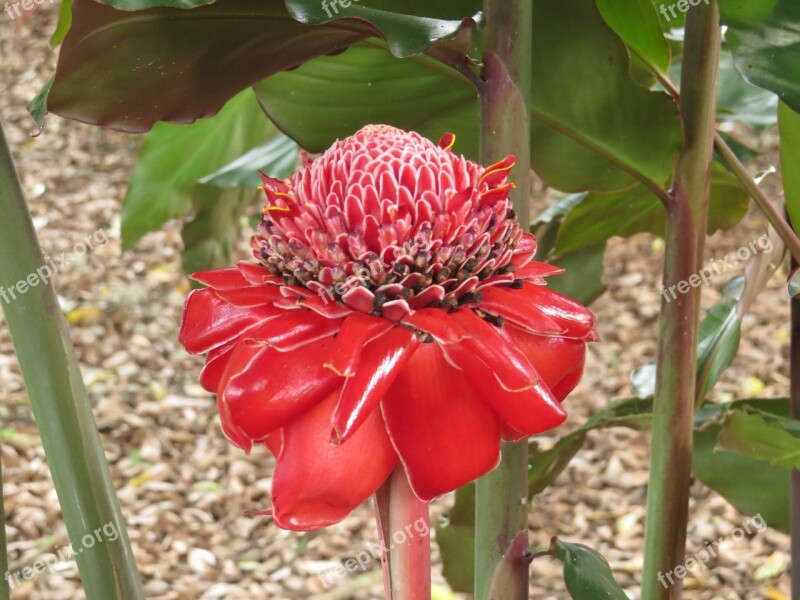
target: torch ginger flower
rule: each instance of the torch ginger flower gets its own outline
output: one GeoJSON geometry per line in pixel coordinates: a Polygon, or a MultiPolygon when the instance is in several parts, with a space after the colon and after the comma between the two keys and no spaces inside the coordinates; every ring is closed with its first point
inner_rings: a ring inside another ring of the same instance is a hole
{"type": "Polygon", "coordinates": [[[514,156],[486,168],[449,151],[455,138],[447,134],[437,146],[419,135],[386,126],[367,126],[315,159],[304,157],[303,170],[283,182],[264,176],[267,203],[253,249],[257,263],[240,263],[237,267],[198,273],[192,277],[207,286],[188,296],[179,339],[189,352],[209,354],[199,380],[206,389],[216,393],[224,432],[231,442],[249,452],[254,443],[265,443],[277,458],[272,484],[272,515],[280,527],[297,530],[316,529],[339,521],[377,490],[401,461],[415,495],[426,502],[492,471],[499,461],[501,440],[520,440],[560,425],[567,417],[560,404],[578,382],[583,370],[586,342],[595,339],[593,314],[580,304],[545,287],[545,278],[561,270],[533,260],[536,239],[519,227],[508,196],[513,185],[506,181],[514,156]]]}

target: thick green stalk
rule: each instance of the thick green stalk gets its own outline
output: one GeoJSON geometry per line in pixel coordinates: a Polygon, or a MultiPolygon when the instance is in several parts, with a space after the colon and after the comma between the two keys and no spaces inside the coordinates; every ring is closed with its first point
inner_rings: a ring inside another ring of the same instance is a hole
{"type": "Polygon", "coordinates": [[[429,510],[428,503],[418,499],[409,485],[403,466],[401,464],[375,494],[375,506],[378,528],[383,550],[382,554],[385,594],[386,600],[429,600],[431,596],[431,572],[429,510]]]}
{"type": "Polygon", "coordinates": [[[3,576],[3,580],[0,583],[0,600],[10,600],[10,589],[7,576],[8,570],[7,541],[5,527],[5,512],[3,488],[2,475],[2,466],[0,462],[0,572],[3,576]]]}
{"type": "Polygon", "coordinates": [[[721,38],[717,0],[712,0],[707,7],[703,2],[690,10],[687,16],[681,91],[681,110],[685,127],[685,142],[676,173],[672,201],[668,202],[665,244],[664,284],[666,290],[662,304],[659,338],[657,379],[654,403],[653,441],[646,521],[645,559],[642,586],[642,599],[647,600],[678,599],[682,597],[682,581],[673,574],[674,569],[684,563],[691,466],[692,428],[695,394],[700,288],[691,286],[687,293],[677,293],[674,298],[669,290],[696,274],[702,264],[708,208],[715,127],[717,83],[721,38]]]}
{"type": "Polygon", "coordinates": [[[0,301],[12,338],[77,561],[85,593],[89,600],[136,600],[145,598],[88,397],[60,307],[50,280],[53,274],[45,264],[4,133],[0,124],[0,239],[0,290],[4,295],[0,301]]]}
{"type": "MultiPolygon", "coordinates": [[[[487,21],[483,76],[485,83],[480,87],[481,103],[481,160],[484,165],[492,164],[510,154],[516,154],[516,166],[511,175],[516,188],[513,194],[514,208],[523,226],[530,222],[530,128],[529,109],[531,92],[532,4],[531,0],[485,0],[485,12],[487,21]]],[[[477,482],[476,498],[475,600],[487,600],[495,571],[520,531],[527,531],[527,464],[528,444],[524,441],[517,443],[502,443],[502,460],[497,468],[477,482]]],[[[527,599],[528,569],[508,571],[520,580],[508,588],[520,591],[511,600],[527,599]]]]}

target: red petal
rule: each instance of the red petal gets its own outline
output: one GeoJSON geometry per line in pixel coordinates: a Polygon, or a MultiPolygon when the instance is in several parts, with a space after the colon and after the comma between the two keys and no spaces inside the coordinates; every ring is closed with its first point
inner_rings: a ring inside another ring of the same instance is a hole
{"type": "Polygon", "coordinates": [[[528,264],[533,258],[537,248],[537,242],[535,237],[531,234],[524,231],[513,253],[511,261],[518,269],[528,264]]]}
{"type": "Polygon", "coordinates": [[[224,403],[229,409],[232,420],[253,440],[262,440],[269,434],[306,412],[341,385],[341,378],[321,365],[330,352],[335,340],[330,338],[291,352],[281,352],[271,347],[259,347],[254,354],[251,347],[244,351],[237,351],[230,361],[229,374],[221,395],[224,403]]]}
{"type": "Polygon", "coordinates": [[[349,377],[353,376],[364,346],[374,339],[385,333],[393,327],[393,323],[384,319],[356,312],[349,315],[345,320],[337,336],[333,351],[333,359],[324,365],[343,377],[349,377]]]}
{"type": "Polygon", "coordinates": [[[371,291],[364,287],[359,286],[351,289],[342,296],[342,300],[346,306],[356,311],[367,313],[371,313],[374,308],[374,303],[375,299],[374,295],[371,291]]]}
{"type": "Polygon", "coordinates": [[[220,346],[240,335],[246,328],[275,316],[275,309],[268,306],[244,309],[233,306],[220,298],[212,288],[192,291],[186,299],[179,336],[179,340],[190,353],[199,354],[220,346]]]}
{"type": "Polygon", "coordinates": [[[583,339],[592,334],[595,323],[595,316],[591,311],[573,299],[541,286],[525,283],[521,289],[513,291],[515,297],[519,297],[518,303],[529,303],[538,307],[540,311],[544,313],[559,324],[565,331],[565,336],[583,339]]]}
{"type": "Polygon", "coordinates": [[[527,329],[532,332],[547,335],[560,335],[566,333],[566,328],[560,323],[549,315],[539,306],[530,301],[521,289],[513,289],[505,287],[495,286],[482,290],[483,298],[477,305],[480,309],[503,318],[527,329]]]}
{"type": "Polygon", "coordinates": [[[354,376],[345,382],[341,396],[333,416],[333,435],[343,444],[358,429],[384,396],[388,389],[419,345],[415,335],[401,327],[395,327],[364,347],[354,376]]]}
{"type": "Polygon", "coordinates": [[[473,336],[455,344],[444,346],[444,352],[453,364],[465,371],[473,367],[475,356],[484,363],[504,389],[511,391],[520,391],[532,388],[538,382],[538,376],[525,356],[516,346],[502,337],[497,328],[479,317],[471,309],[463,309],[450,314],[452,318],[473,336]]]}
{"type": "Polygon", "coordinates": [[[331,525],[343,519],[354,509],[373,494],[392,472],[397,463],[397,456],[388,438],[380,411],[374,411],[348,442],[335,447],[329,443],[331,418],[337,395],[333,394],[313,409],[284,428],[282,449],[273,475],[272,498],[275,522],[282,528],[300,531],[312,530],[331,525]]]}
{"type": "Polygon", "coordinates": [[[193,280],[215,289],[223,289],[240,288],[248,285],[248,283],[237,268],[232,267],[230,268],[204,271],[195,273],[189,277],[193,280]]]}
{"type": "Polygon", "coordinates": [[[449,344],[458,342],[467,338],[472,337],[471,333],[467,331],[457,322],[453,319],[442,309],[430,308],[417,310],[414,314],[403,319],[402,322],[408,324],[421,331],[428,333],[440,344],[449,344]]]}
{"type": "Polygon", "coordinates": [[[586,348],[584,340],[568,338],[535,335],[511,326],[506,326],[502,329],[516,344],[525,355],[534,367],[544,383],[548,386],[556,399],[561,403],[578,383],[582,375],[585,361],[586,348]]]}
{"type": "Polygon", "coordinates": [[[518,267],[514,274],[518,279],[533,280],[534,283],[540,284],[544,283],[544,277],[561,274],[565,271],[562,268],[540,262],[532,262],[522,267],[518,267]]]}
{"type": "Polygon", "coordinates": [[[457,488],[483,475],[495,467],[499,459],[500,435],[500,421],[496,414],[478,396],[473,386],[468,383],[461,372],[448,365],[438,344],[420,344],[401,375],[395,381],[381,404],[389,433],[393,443],[404,464],[411,486],[419,498],[427,501],[457,488]]]}
{"type": "Polygon", "coordinates": [[[494,187],[505,181],[509,173],[516,163],[516,158],[514,155],[510,155],[501,161],[486,168],[486,169],[480,180],[480,184],[485,184],[490,188],[494,187]]]}
{"type": "Polygon", "coordinates": [[[252,329],[242,337],[247,343],[266,344],[278,350],[286,352],[305,346],[314,342],[334,335],[339,331],[343,320],[335,320],[324,317],[312,311],[304,309],[285,310],[280,318],[272,320],[252,329]]]}
{"type": "Polygon", "coordinates": [[[199,381],[202,387],[208,391],[213,393],[217,393],[232,350],[237,342],[233,341],[210,351],[207,356],[205,365],[200,374],[199,381]]]}
{"type": "Polygon", "coordinates": [[[251,286],[232,289],[217,290],[217,294],[226,301],[235,306],[244,308],[269,304],[275,301],[283,298],[279,287],[274,285],[261,285],[259,286],[251,286]]]}
{"type": "Polygon", "coordinates": [[[269,283],[276,284],[280,283],[280,279],[271,273],[265,268],[259,264],[248,262],[239,262],[236,268],[240,271],[243,277],[252,285],[263,285],[269,283]]]}

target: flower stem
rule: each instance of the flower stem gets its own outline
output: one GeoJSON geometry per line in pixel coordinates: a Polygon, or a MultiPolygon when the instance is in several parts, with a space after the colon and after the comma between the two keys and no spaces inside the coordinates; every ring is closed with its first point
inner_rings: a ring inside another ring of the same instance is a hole
{"type": "MultiPolygon", "coordinates": [[[[491,164],[513,153],[517,160],[511,178],[516,187],[511,197],[520,223],[530,223],[530,116],[533,4],[530,0],[485,0],[484,10],[487,20],[483,78],[486,84],[479,89],[481,100],[481,160],[483,164],[491,164]]],[[[524,441],[516,443],[502,443],[502,460],[495,470],[476,482],[475,600],[487,600],[495,571],[514,540],[522,532],[527,532],[527,467],[528,443],[524,441]]],[[[503,576],[519,579],[504,587],[517,591],[505,600],[527,600],[528,569],[516,569],[503,576]]]]}
{"type": "Polygon", "coordinates": [[[379,534],[382,546],[382,564],[384,576],[385,596],[387,600],[426,600],[431,598],[431,572],[429,510],[428,503],[418,499],[409,485],[403,466],[399,465],[375,495],[375,508],[379,534]]]}
{"type": "MultiPolygon", "coordinates": [[[[642,597],[648,600],[678,599],[682,597],[681,579],[668,580],[667,576],[684,563],[691,465],[692,431],[695,394],[700,288],[692,288],[687,293],[663,299],[659,332],[658,365],[654,408],[650,484],[648,492],[642,597]]],[[[712,0],[708,7],[702,3],[687,15],[683,71],[681,86],[681,111],[685,125],[685,142],[677,169],[672,201],[667,204],[667,223],[665,241],[664,285],[667,289],[687,280],[698,271],[702,263],[708,208],[716,113],[716,90],[721,40],[717,0],[712,0]]]]}
{"type": "Polygon", "coordinates": [[[89,600],[137,600],[145,597],[119,507],[109,469],[63,315],[50,279],[53,274],[45,264],[7,142],[0,123],[0,245],[0,290],[5,295],[0,302],[9,328],[70,538],[76,548],[80,548],[84,538],[106,535],[105,541],[77,551],[76,558],[85,594],[89,600]],[[118,534],[115,539],[109,536],[110,531],[118,534]]]}

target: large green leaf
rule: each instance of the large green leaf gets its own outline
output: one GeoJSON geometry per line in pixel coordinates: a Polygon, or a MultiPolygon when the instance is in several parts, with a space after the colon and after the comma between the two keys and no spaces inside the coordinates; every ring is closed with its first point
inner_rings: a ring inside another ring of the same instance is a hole
{"type": "Polygon", "coordinates": [[[189,206],[192,190],[197,180],[222,167],[275,134],[275,129],[264,116],[249,89],[230,101],[220,113],[213,118],[199,121],[189,126],[159,124],[148,136],[143,146],[123,204],[122,233],[124,247],[129,248],[145,234],[160,227],[168,220],[182,216],[189,206]]]}
{"type": "Polygon", "coordinates": [[[564,273],[554,277],[548,278],[548,288],[568,296],[585,305],[589,305],[602,295],[608,288],[603,282],[604,262],[606,243],[586,247],[559,257],[549,262],[553,265],[564,269],[564,273]]]}
{"type": "Polygon", "coordinates": [[[455,503],[447,518],[441,521],[436,527],[436,539],[442,557],[443,567],[443,574],[451,588],[455,591],[466,593],[472,593],[474,586],[475,511],[475,483],[470,483],[455,492],[455,503]]]}
{"type": "Polygon", "coordinates": [[[783,531],[789,531],[790,515],[790,471],[782,467],[770,464],[743,454],[716,450],[723,415],[729,410],[748,404],[762,411],[783,416],[788,415],[788,400],[782,399],[741,402],[723,406],[707,404],[697,413],[692,462],[693,474],[706,485],[719,493],[736,508],[745,514],[752,515],[761,514],[770,527],[783,531]]]}
{"type": "Polygon", "coordinates": [[[660,19],[652,0],[596,0],[597,7],[606,22],[623,40],[632,52],[643,60],[653,68],[665,74],[669,71],[671,56],[671,51],[668,43],[663,34],[660,19]]]}
{"type": "Polygon", "coordinates": [[[278,134],[264,144],[253,149],[215,172],[200,179],[199,183],[212,185],[223,188],[240,187],[248,187],[255,188],[261,184],[260,170],[273,178],[282,179],[292,174],[298,165],[299,149],[295,142],[282,134],[278,134]]]}
{"type": "Polygon", "coordinates": [[[728,26],[726,38],[732,49],[737,69],[744,79],[755,85],[775,93],[795,111],[800,112],[800,4],[795,0],[720,0],[722,23],[728,26]]]}
{"type": "MultiPolygon", "coordinates": [[[[664,208],[658,198],[641,185],[631,190],[612,194],[591,193],[569,212],[559,232],[556,253],[561,254],[574,251],[587,246],[604,242],[614,236],[628,237],[638,233],[649,232],[663,237],[666,221],[664,208]]],[[[738,223],[746,214],[749,203],[749,196],[734,177],[721,166],[715,163],[712,176],[711,204],[709,213],[708,232],[729,229],[738,223]]]]}
{"type": "Polygon", "coordinates": [[[370,34],[364,29],[334,24],[313,27],[299,23],[290,16],[281,0],[224,0],[190,10],[175,8],[156,8],[131,12],[121,11],[91,0],[74,0],[72,25],[62,45],[54,82],[47,103],[50,112],[81,121],[127,132],[146,132],[158,121],[186,123],[216,114],[232,96],[268,76],[299,65],[316,56],[341,50],[370,34]]]}
{"type": "Polygon", "coordinates": [[[565,582],[571,598],[575,600],[629,600],[626,595],[615,579],[608,563],[603,556],[585,545],[563,542],[555,537],[551,543],[551,550],[563,565],[565,582]]]}
{"type": "Polygon", "coordinates": [[[774,125],[777,120],[777,112],[778,98],[772,93],[752,85],[740,77],[734,66],[731,54],[727,52],[722,53],[720,66],[718,92],[718,119],[725,121],[737,120],[756,127],[764,127],[774,125]]]}
{"type": "Polygon", "coordinates": [[[402,60],[394,57],[387,51],[383,42],[373,39],[355,45],[340,55],[332,57],[320,57],[295,70],[274,75],[255,86],[256,93],[265,111],[278,127],[310,151],[323,151],[336,139],[346,137],[368,123],[385,123],[409,130],[414,130],[436,141],[446,132],[454,132],[457,137],[455,150],[475,159],[478,153],[479,106],[476,91],[466,78],[426,56],[417,56],[402,60]]]}
{"type": "Polygon", "coordinates": [[[481,0],[462,0],[455,2],[448,0],[406,0],[400,3],[395,0],[286,0],[287,7],[294,18],[301,22],[313,25],[325,24],[342,19],[361,21],[371,24],[379,34],[387,40],[389,49],[395,56],[404,57],[425,52],[435,41],[456,35],[463,26],[474,25],[479,18],[476,14],[482,9],[481,0]]]}
{"type": "Polygon", "coordinates": [[[565,191],[601,190],[616,191],[627,188],[640,179],[661,188],[672,173],[681,142],[682,133],[677,108],[671,98],[663,93],[646,90],[632,80],[629,71],[629,59],[625,46],[603,20],[593,0],[572,0],[567,11],[562,0],[534,0],[533,65],[533,102],[532,161],[534,169],[551,185],[565,191]]]}
{"type": "Polygon", "coordinates": [[[780,145],[781,172],[787,209],[795,231],[800,231],[800,169],[798,169],[798,157],[800,157],[800,115],[792,110],[786,104],[780,103],[779,110],[780,145]]]}
{"type": "Polygon", "coordinates": [[[717,440],[716,450],[735,452],[758,460],[789,469],[800,469],[800,422],[778,417],[752,410],[744,409],[728,413],[717,440]]]}

